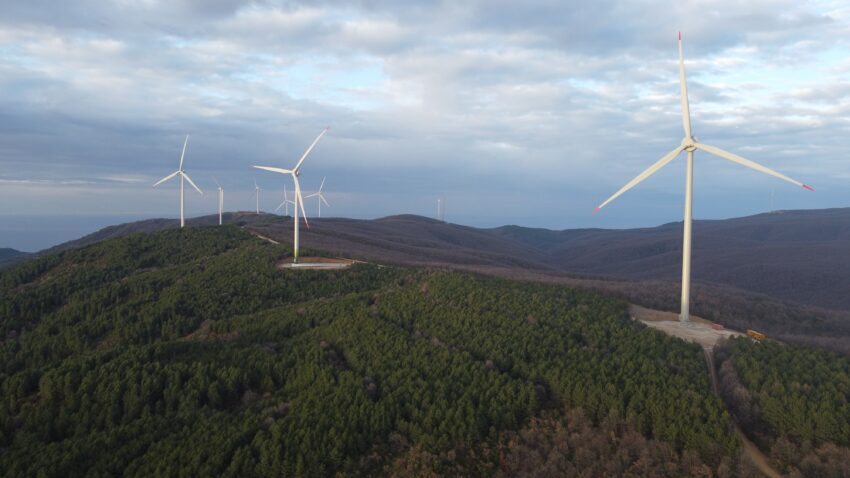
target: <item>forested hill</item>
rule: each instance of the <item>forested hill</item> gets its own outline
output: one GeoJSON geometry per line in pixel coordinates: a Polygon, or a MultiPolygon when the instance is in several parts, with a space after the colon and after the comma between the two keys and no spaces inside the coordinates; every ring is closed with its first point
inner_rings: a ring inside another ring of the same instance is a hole
{"type": "Polygon", "coordinates": [[[208,227],[132,235],[42,257],[0,273],[0,466],[7,476],[330,476],[515,475],[534,470],[557,476],[647,474],[749,476],[748,464],[739,462],[739,443],[721,401],[712,394],[700,348],[665,336],[630,320],[624,303],[557,286],[477,278],[456,273],[359,265],[340,271],[279,271],[273,264],[290,251],[232,227],[208,227]]]}
{"type": "MultiPolygon", "coordinates": [[[[407,264],[459,264],[520,269],[584,276],[678,282],[681,272],[681,222],[651,228],[622,230],[580,229],[557,231],[509,226],[492,229],[477,229],[414,216],[395,216],[371,221],[340,219],[312,220],[310,231],[304,231],[305,242],[321,248],[385,261],[389,260],[407,264]]],[[[850,283],[850,213],[849,209],[789,211],[718,221],[694,221],[693,278],[697,283],[713,284],[770,296],[778,300],[850,312],[850,296],[845,286],[850,283]]],[[[281,241],[291,241],[291,224],[282,221],[259,227],[269,236],[281,241]]]]}
{"type": "Polygon", "coordinates": [[[722,345],[716,354],[720,392],[739,423],[768,455],[774,467],[786,476],[797,477],[850,477],[850,359],[826,352],[770,342],[756,343],[747,339],[738,339],[722,345]]]}
{"type": "MultiPolygon", "coordinates": [[[[556,282],[594,290],[652,308],[677,311],[679,302],[680,224],[633,230],[574,230],[556,231],[509,226],[493,229],[479,229],[408,215],[371,220],[332,218],[310,219],[310,228],[302,227],[303,245],[347,257],[387,264],[443,267],[511,278],[556,282]]],[[[754,328],[781,339],[850,353],[850,309],[841,309],[850,296],[845,289],[850,280],[850,232],[850,209],[787,211],[721,221],[696,221],[692,313],[740,330],[754,328]]],[[[224,221],[287,244],[292,242],[292,220],[275,214],[225,213],[224,221]]],[[[153,232],[178,227],[177,220],[156,219],[113,226],[46,251],[41,254],[66,250],[137,232],[153,232]]],[[[189,219],[190,227],[217,224],[217,215],[189,219]]]]}
{"type": "MultiPolygon", "coordinates": [[[[38,258],[0,272],[0,466],[4,476],[618,476],[754,476],[722,401],[713,394],[701,348],[661,334],[629,319],[626,303],[560,285],[520,282],[428,269],[362,264],[336,271],[278,270],[274,263],[290,254],[289,247],[264,241],[235,226],[176,229],[120,237],[38,258]]],[[[760,347],[740,341],[727,346],[721,368],[725,398],[779,466],[790,472],[839,477],[848,455],[850,361],[826,353],[770,344],[760,347]],[[811,425],[798,417],[817,416],[811,425]]]]}
{"type": "MultiPolygon", "coordinates": [[[[510,226],[488,229],[480,229],[441,222],[419,216],[403,215],[374,220],[330,218],[311,219],[311,228],[302,230],[306,244],[325,250],[369,260],[416,265],[457,265],[504,268],[579,276],[677,282],[681,269],[681,222],[650,228],[621,230],[573,229],[558,231],[510,226]]],[[[785,211],[727,220],[694,221],[693,279],[698,283],[711,284],[769,296],[781,301],[850,312],[850,296],[845,289],[850,280],[850,208],[840,209],[785,211]]],[[[225,213],[225,222],[259,230],[281,242],[291,242],[291,221],[275,214],[225,213]]],[[[136,232],[149,232],[177,227],[177,220],[154,219],[109,227],[85,237],[46,251],[54,252],[136,232]]],[[[210,225],[217,222],[217,215],[190,219],[189,225],[210,225]]]]}

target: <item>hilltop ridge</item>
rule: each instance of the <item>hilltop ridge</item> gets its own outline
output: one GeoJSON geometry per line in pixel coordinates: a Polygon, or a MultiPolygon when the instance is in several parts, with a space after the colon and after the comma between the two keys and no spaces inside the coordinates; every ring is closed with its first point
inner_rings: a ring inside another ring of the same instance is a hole
{"type": "MultiPolygon", "coordinates": [[[[448,223],[420,216],[405,214],[370,220],[339,218],[311,218],[309,228],[301,228],[303,247],[354,259],[407,266],[447,268],[512,278],[559,283],[597,290],[646,307],[671,311],[678,309],[681,250],[681,222],[641,229],[580,229],[552,230],[511,225],[485,229],[448,223]]],[[[723,220],[697,220],[694,226],[693,313],[739,329],[756,328],[784,338],[850,352],[850,297],[844,287],[850,282],[850,208],[838,209],[787,211],[723,220]]],[[[224,214],[224,221],[288,245],[292,241],[292,218],[264,213],[236,212],[224,214]]],[[[152,219],[112,226],[36,254],[61,251],[135,233],[146,233],[179,227],[176,219],[152,219]]],[[[215,225],[219,221],[216,214],[187,220],[189,226],[215,225]]]]}

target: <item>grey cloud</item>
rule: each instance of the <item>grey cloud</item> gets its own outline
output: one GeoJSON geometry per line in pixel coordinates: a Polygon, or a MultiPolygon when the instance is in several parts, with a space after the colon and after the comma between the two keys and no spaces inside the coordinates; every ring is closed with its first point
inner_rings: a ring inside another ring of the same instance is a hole
{"type": "MultiPolygon", "coordinates": [[[[806,151],[817,151],[823,164],[835,169],[845,149],[838,139],[847,133],[846,69],[765,100],[745,102],[747,89],[771,85],[716,84],[716,80],[750,57],[779,68],[828,47],[841,49],[847,22],[812,4],[792,2],[686,2],[674,6],[625,2],[428,2],[366,1],[341,7],[337,2],[195,2],[113,2],[35,3],[15,5],[0,20],[0,37],[7,46],[0,54],[0,170],[25,178],[158,178],[173,169],[184,134],[192,134],[187,165],[194,179],[211,184],[211,177],[227,178],[228,188],[248,189],[254,175],[271,186],[278,180],[255,173],[250,164],[289,164],[325,124],[333,127],[305,174],[326,175],[349,199],[377,193],[396,197],[392,205],[429,204],[436,193],[490,194],[490,188],[507,188],[530,209],[535,202],[569,203],[583,212],[676,144],[681,136],[676,69],[675,30],[684,29],[696,134],[708,141],[796,171],[815,171],[799,165],[806,151]],[[534,192],[540,184],[549,185],[545,198],[534,192]]],[[[472,217],[488,208],[463,201],[454,210],[472,217]]],[[[341,206],[334,211],[364,215],[363,209],[341,206]]],[[[654,181],[641,198],[658,197],[654,181]]],[[[138,194],[152,195],[140,181],[138,194]]]]}

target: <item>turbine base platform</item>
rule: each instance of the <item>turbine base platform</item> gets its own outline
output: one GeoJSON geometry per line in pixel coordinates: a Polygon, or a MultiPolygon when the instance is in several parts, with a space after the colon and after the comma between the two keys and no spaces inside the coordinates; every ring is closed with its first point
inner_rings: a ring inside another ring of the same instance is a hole
{"type": "Polygon", "coordinates": [[[745,335],[733,330],[714,327],[714,323],[691,314],[689,322],[681,322],[677,313],[659,311],[645,308],[632,304],[629,309],[632,319],[637,320],[650,327],[672,336],[678,337],[686,341],[700,344],[705,348],[713,348],[720,339],[737,336],[745,335]]]}
{"type": "Polygon", "coordinates": [[[321,257],[300,257],[298,262],[294,262],[289,258],[277,262],[276,268],[281,269],[298,269],[321,270],[333,270],[346,269],[352,266],[356,261],[348,259],[344,259],[321,257]]]}

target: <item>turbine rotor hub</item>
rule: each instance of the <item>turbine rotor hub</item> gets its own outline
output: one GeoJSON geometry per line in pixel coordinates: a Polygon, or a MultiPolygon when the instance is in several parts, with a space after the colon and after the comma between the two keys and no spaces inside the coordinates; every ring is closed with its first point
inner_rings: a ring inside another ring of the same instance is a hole
{"type": "Polygon", "coordinates": [[[691,137],[686,137],[682,140],[681,145],[685,151],[689,152],[693,152],[697,149],[696,146],[696,142],[695,138],[691,137]]]}

